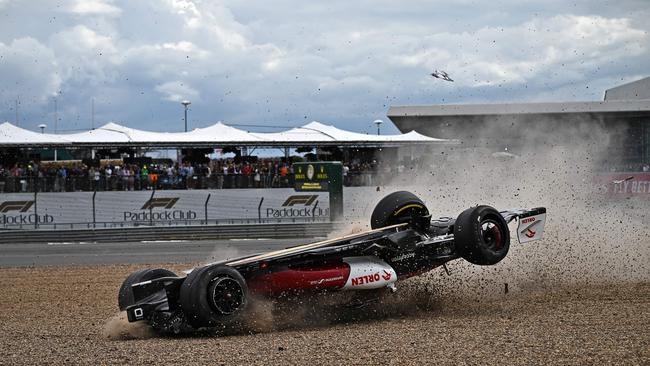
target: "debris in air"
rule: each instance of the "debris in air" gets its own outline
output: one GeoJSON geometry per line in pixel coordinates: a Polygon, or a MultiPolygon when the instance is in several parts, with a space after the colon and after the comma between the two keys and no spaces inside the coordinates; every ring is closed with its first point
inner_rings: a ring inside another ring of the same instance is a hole
{"type": "Polygon", "coordinates": [[[432,77],[437,78],[442,79],[446,81],[453,82],[454,80],[450,78],[448,74],[445,71],[441,70],[440,71],[436,70],[434,72],[429,75],[434,76],[432,77]]]}
{"type": "Polygon", "coordinates": [[[620,184],[626,181],[628,181],[634,179],[634,177],[632,176],[628,176],[630,177],[627,177],[623,179],[617,180],[613,180],[613,183],[616,184],[620,184]]]}

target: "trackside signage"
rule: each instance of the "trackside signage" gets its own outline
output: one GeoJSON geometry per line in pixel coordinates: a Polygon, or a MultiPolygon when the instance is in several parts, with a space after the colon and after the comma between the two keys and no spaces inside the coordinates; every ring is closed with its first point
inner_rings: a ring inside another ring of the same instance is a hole
{"type": "Polygon", "coordinates": [[[112,225],[133,225],[141,223],[183,223],[195,221],[207,219],[211,222],[226,222],[230,219],[239,220],[273,220],[273,222],[294,222],[294,220],[326,219],[329,215],[329,196],[327,192],[311,192],[297,193],[291,188],[274,189],[236,189],[218,190],[156,191],[153,196],[151,191],[102,191],[96,193],[93,206],[93,192],[80,192],[38,193],[35,202],[33,193],[22,193],[0,194],[0,227],[30,226],[34,227],[35,223],[60,227],[71,224],[80,227],[93,222],[93,216],[96,223],[112,223],[112,225]]]}
{"type": "Polygon", "coordinates": [[[265,213],[267,218],[312,218],[329,217],[329,207],[319,207],[321,201],[318,194],[313,194],[311,195],[291,195],[284,201],[280,207],[267,207],[265,213]]]}
{"type": "Polygon", "coordinates": [[[24,225],[45,224],[54,223],[54,216],[47,214],[38,214],[33,211],[34,200],[8,200],[6,201],[0,201],[0,220],[3,226],[24,225]]]}
{"type": "Polygon", "coordinates": [[[196,211],[189,209],[185,210],[181,209],[174,209],[174,207],[181,197],[159,197],[157,198],[151,198],[145,202],[139,210],[135,211],[124,211],[123,214],[124,221],[176,221],[193,220],[197,219],[198,215],[196,211]]]}
{"type": "Polygon", "coordinates": [[[617,197],[615,196],[650,195],[650,172],[633,172],[631,173],[616,173],[600,174],[594,178],[595,187],[595,191],[610,196],[617,197]]]}
{"type": "Polygon", "coordinates": [[[326,163],[298,163],[294,165],[295,173],[295,191],[328,191],[329,182],[330,178],[328,166],[326,163]]]}

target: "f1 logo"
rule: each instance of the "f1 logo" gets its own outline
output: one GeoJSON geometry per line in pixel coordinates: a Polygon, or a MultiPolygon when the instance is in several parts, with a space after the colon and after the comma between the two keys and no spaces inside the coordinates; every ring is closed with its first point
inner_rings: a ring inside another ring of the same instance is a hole
{"type": "Polygon", "coordinates": [[[288,197],[286,201],[282,204],[283,207],[290,206],[298,205],[303,204],[301,205],[307,206],[311,205],[318,197],[318,195],[294,195],[289,197],[288,197]]]}
{"type": "Polygon", "coordinates": [[[0,205],[0,213],[6,213],[11,211],[15,211],[24,212],[28,211],[34,203],[33,199],[30,201],[6,201],[1,204],[0,205]]]}
{"type": "Polygon", "coordinates": [[[166,209],[171,209],[179,199],[178,197],[170,197],[166,198],[153,198],[145,202],[141,209],[143,210],[156,208],[157,207],[162,207],[166,209]]]}

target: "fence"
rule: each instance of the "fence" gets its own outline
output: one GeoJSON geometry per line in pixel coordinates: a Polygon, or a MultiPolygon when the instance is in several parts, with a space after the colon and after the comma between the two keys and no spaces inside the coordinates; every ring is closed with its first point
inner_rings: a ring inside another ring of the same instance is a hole
{"type": "MultiPolygon", "coordinates": [[[[231,174],[212,174],[208,176],[195,175],[190,177],[180,176],[169,177],[162,175],[152,175],[144,177],[138,175],[134,176],[103,175],[90,177],[85,175],[64,177],[56,176],[47,176],[43,177],[33,176],[0,176],[0,193],[58,192],[93,191],[125,191],[187,189],[226,189],[249,188],[283,188],[292,187],[294,183],[294,175],[290,174],[286,176],[274,175],[262,175],[257,178],[253,175],[231,174]]],[[[357,187],[377,185],[389,180],[391,175],[368,172],[353,172],[344,177],[344,185],[357,187]]]]}

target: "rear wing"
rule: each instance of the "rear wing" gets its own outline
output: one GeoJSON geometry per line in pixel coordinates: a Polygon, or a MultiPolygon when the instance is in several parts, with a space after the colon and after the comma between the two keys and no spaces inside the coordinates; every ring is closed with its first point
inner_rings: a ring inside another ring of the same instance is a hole
{"type": "Polygon", "coordinates": [[[508,224],[513,221],[518,221],[517,233],[517,237],[520,243],[524,243],[541,239],[544,231],[546,216],[546,208],[542,207],[530,209],[516,209],[501,211],[501,214],[508,224]]]}

